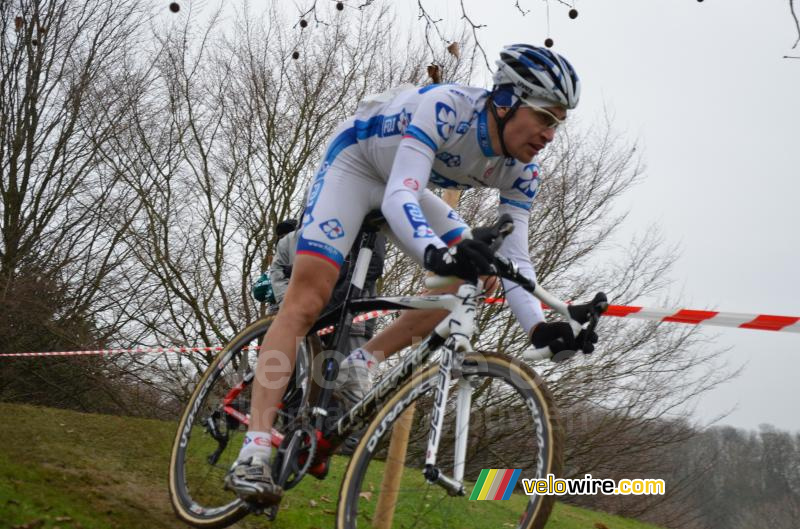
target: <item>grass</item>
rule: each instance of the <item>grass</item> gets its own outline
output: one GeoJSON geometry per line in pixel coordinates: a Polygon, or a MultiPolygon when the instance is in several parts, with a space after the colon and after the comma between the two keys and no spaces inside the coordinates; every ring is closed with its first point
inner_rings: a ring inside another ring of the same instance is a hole
{"type": "MultiPolygon", "coordinates": [[[[174,433],[175,423],[152,420],[91,414],[0,402],[0,528],[17,529],[108,529],[164,528],[187,527],[177,520],[169,504],[166,481],[170,447],[174,433]]],[[[325,528],[333,526],[340,481],[347,462],[346,457],[335,457],[328,479],[321,481],[308,477],[285,497],[277,520],[270,525],[263,517],[250,516],[231,527],[285,529],[302,527],[325,528]]],[[[557,504],[548,524],[547,529],[595,528],[598,523],[612,529],[658,529],[637,521],[569,506],[557,504]]],[[[475,510],[482,516],[480,526],[491,527],[491,515],[486,514],[487,503],[500,507],[501,502],[468,502],[460,498],[453,501],[452,511],[469,519],[475,510]]],[[[417,510],[404,504],[397,511],[396,520],[412,520],[417,510]]],[[[382,474],[380,464],[372,464],[366,480],[378,486],[382,474]]],[[[409,473],[414,487],[425,490],[424,481],[415,473],[409,473]]],[[[525,502],[525,496],[501,504],[516,509],[515,504],[525,502]]],[[[419,503],[424,508],[424,496],[419,503]]]]}

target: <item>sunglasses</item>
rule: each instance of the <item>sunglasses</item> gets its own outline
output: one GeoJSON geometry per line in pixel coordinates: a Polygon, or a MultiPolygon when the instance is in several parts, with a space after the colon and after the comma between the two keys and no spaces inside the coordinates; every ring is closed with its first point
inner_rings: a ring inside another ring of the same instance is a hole
{"type": "Polygon", "coordinates": [[[528,107],[534,110],[534,111],[539,117],[543,125],[548,128],[556,129],[566,121],[566,119],[560,119],[549,111],[542,107],[537,106],[527,102],[522,97],[522,102],[528,107]]]}

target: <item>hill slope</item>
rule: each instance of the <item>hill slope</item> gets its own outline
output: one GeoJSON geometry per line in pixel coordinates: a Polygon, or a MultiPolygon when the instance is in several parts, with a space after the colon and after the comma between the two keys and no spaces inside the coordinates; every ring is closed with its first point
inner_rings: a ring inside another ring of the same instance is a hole
{"type": "MultiPolygon", "coordinates": [[[[176,519],[169,504],[166,482],[169,452],[175,426],[172,422],[81,413],[49,408],[0,403],[0,528],[35,529],[53,528],[118,529],[187,527],[176,519]]],[[[263,518],[249,517],[232,527],[291,527],[293,518],[314,518],[321,527],[332,527],[339,484],[337,478],[343,471],[347,459],[338,457],[328,479],[322,482],[308,478],[293,493],[301,492],[302,496],[288,495],[276,522],[270,526],[263,518]]],[[[548,524],[548,529],[593,528],[598,522],[612,529],[658,529],[654,526],[632,520],[558,504],[548,524]]]]}

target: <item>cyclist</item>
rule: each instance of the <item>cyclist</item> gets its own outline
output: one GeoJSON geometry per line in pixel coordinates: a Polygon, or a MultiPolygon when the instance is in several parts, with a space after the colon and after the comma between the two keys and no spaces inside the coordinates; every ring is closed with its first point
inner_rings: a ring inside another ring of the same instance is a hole
{"type": "MultiPolygon", "coordinates": [[[[502,48],[492,90],[456,85],[434,85],[421,88],[403,86],[361,101],[354,115],[338,127],[310,187],[291,279],[283,305],[262,342],[253,389],[250,428],[239,456],[226,477],[226,486],[247,501],[273,505],[283,493],[270,477],[270,430],[293,367],[297,338],[306,334],[329,299],[343,260],[348,253],[366,213],[380,206],[398,246],[434,273],[472,280],[487,272],[492,253],[484,242],[468,238],[468,227],[454,210],[427,188],[431,185],[446,188],[486,187],[500,189],[499,212],[511,214],[516,227],[499,251],[516,262],[526,277],[535,278],[527,243],[529,211],[540,182],[539,166],[532,159],[554,139],[555,130],[578,103],[580,88],[578,77],[567,59],[545,48],[519,44],[502,48]]],[[[410,344],[413,337],[427,336],[446,313],[442,311],[407,311],[396,322],[355,352],[344,362],[368,374],[370,365],[410,344]]],[[[550,345],[552,349],[575,349],[575,338],[567,322],[545,323],[540,303],[524,290],[507,286],[505,295],[515,315],[537,348],[550,345]]],[[[455,291],[458,286],[436,292],[455,291]]],[[[359,382],[363,376],[348,377],[359,382]]]]}

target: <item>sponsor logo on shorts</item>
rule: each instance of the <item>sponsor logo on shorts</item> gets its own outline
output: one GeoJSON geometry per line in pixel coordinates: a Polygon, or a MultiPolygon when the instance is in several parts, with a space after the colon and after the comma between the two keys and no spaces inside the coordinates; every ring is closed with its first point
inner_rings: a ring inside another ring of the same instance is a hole
{"type": "Polygon", "coordinates": [[[313,184],[310,190],[304,217],[303,218],[303,225],[304,227],[313,222],[313,217],[312,212],[320,195],[324,182],[323,178],[318,178],[313,184]]]}
{"type": "Polygon", "coordinates": [[[320,178],[324,177],[324,176],[330,167],[330,162],[326,160],[322,164],[316,176],[316,178],[320,178]]]}
{"type": "Polygon", "coordinates": [[[319,225],[322,230],[329,239],[334,240],[342,237],[346,234],[339,220],[334,218],[323,222],[319,225]]]}
{"type": "Polygon", "coordinates": [[[412,227],[414,235],[414,238],[434,238],[434,231],[429,227],[423,214],[419,207],[413,203],[407,203],[403,205],[404,211],[412,227]]]}

